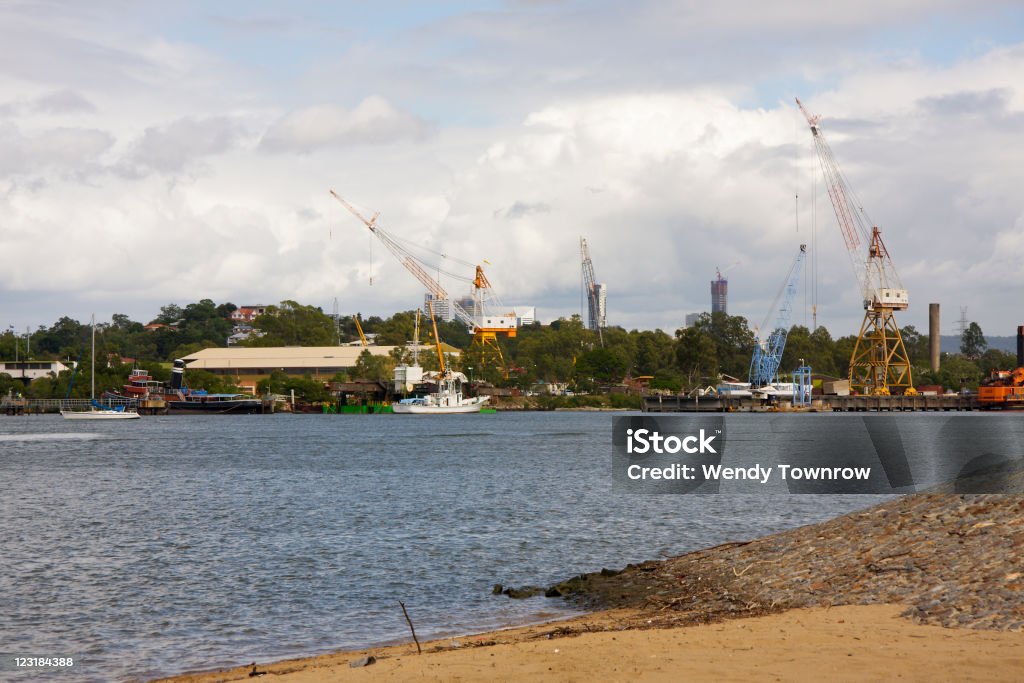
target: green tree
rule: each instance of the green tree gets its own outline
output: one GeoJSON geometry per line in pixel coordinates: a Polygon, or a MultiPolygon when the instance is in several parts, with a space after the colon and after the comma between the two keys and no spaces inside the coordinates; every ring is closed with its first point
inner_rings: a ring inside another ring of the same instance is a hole
{"type": "Polygon", "coordinates": [[[987,343],[980,327],[976,322],[971,322],[969,326],[963,332],[961,336],[961,353],[969,359],[974,360],[980,358],[987,348],[987,343]]]}
{"type": "Polygon", "coordinates": [[[632,333],[636,350],[634,365],[635,375],[653,375],[671,368],[675,367],[675,358],[674,341],[672,337],[660,329],[652,331],[641,331],[632,333]]]}
{"type": "Polygon", "coordinates": [[[996,349],[987,349],[976,362],[983,375],[987,375],[994,370],[1009,370],[1016,367],[1016,354],[996,349]]]}
{"type": "Polygon", "coordinates": [[[328,346],[336,344],[335,322],[317,307],[302,305],[286,299],[277,306],[268,306],[266,312],[255,319],[254,326],[266,334],[262,337],[254,337],[243,342],[243,346],[267,347],[284,346],[328,346]]]}
{"type": "Polygon", "coordinates": [[[578,380],[582,379],[590,383],[613,383],[621,381],[625,374],[629,365],[624,353],[620,349],[604,348],[596,348],[583,353],[578,357],[576,365],[576,375],[578,380]]]}
{"type": "Polygon", "coordinates": [[[389,356],[380,356],[371,354],[369,350],[364,350],[360,353],[353,371],[354,376],[360,379],[374,380],[387,382],[392,378],[395,365],[394,359],[389,356]]]}
{"type": "Polygon", "coordinates": [[[677,331],[676,348],[676,361],[685,379],[685,386],[691,388],[695,387],[706,381],[717,381],[719,367],[716,346],[710,333],[700,326],[692,326],[677,331]]]}

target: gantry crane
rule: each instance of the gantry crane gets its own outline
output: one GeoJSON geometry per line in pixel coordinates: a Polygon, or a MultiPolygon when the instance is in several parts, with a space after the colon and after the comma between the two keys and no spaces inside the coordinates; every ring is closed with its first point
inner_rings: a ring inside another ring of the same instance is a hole
{"type": "Polygon", "coordinates": [[[601,346],[603,347],[603,329],[606,325],[606,321],[604,309],[604,285],[596,283],[593,265],[585,238],[580,237],[580,245],[584,286],[588,304],[588,315],[587,328],[598,333],[601,346]]]}
{"type": "Polygon", "coordinates": [[[821,116],[809,114],[797,97],[796,102],[810,126],[820,164],[841,232],[862,291],[865,316],[850,360],[849,375],[851,389],[867,394],[914,393],[910,361],[894,313],[908,308],[908,293],[901,283],[878,227],[869,219],[840,170],[819,126],[821,116]]]}
{"type": "Polygon", "coordinates": [[[806,253],[806,244],[801,244],[781,289],[774,300],[767,316],[759,329],[759,334],[764,332],[774,311],[778,306],[773,328],[763,342],[759,337],[755,337],[755,345],[749,372],[749,380],[752,387],[766,386],[778,380],[778,372],[788,336],[793,300],[799,284],[801,272],[806,253]]]}
{"type": "Polygon", "coordinates": [[[430,275],[425,264],[408,250],[393,236],[376,224],[379,212],[368,220],[353,206],[342,198],[332,189],[329,193],[367,227],[426,289],[436,299],[447,300],[453,314],[473,332],[470,356],[481,368],[498,367],[507,378],[507,370],[497,337],[501,336],[512,338],[517,335],[516,316],[510,313],[490,315],[487,311],[489,301],[496,297],[481,265],[475,265],[475,276],[471,279],[451,273],[446,274],[472,283],[473,313],[467,312],[459,302],[451,299],[447,291],[436,278],[430,275]]]}

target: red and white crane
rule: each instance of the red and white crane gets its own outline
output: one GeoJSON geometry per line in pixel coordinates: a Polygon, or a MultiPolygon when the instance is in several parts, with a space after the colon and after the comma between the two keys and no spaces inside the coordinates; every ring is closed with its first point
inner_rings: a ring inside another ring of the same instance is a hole
{"type": "Polygon", "coordinates": [[[907,290],[903,287],[881,235],[881,231],[869,218],[840,169],[820,127],[821,115],[811,115],[797,97],[796,102],[809,125],[829,196],[862,294],[865,317],[850,361],[849,376],[851,389],[870,394],[914,393],[910,361],[894,316],[895,311],[906,310],[909,303],[907,290]]]}

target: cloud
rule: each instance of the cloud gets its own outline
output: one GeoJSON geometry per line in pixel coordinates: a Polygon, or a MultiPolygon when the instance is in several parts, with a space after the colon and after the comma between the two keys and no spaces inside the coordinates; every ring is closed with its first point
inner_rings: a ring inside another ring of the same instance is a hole
{"type": "Polygon", "coordinates": [[[35,111],[53,114],[78,113],[91,113],[96,111],[95,105],[80,94],[70,89],[64,89],[54,91],[38,98],[34,101],[32,107],[35,111]]]}
{"type": "Polygon", "coordinates": [[[228,117],[219,116],[204,118],[183,118],[165,126],[147,128],[133,146],[125,162],[134,170],[149,169],[169,173],[180,171],[201,158],[222,153],[232,148],[242,132],[238,124],[228,117]]]}
{"type": "Polygon", "coordinates": [[[1012,92],[1007,88],[995,88],[983,91],[963,91],[947,94],[925,97],[920,99],[916,102],[925,112],[942,116],[960,116],[980,114],[989,117],[999,115],[1005,112],[1012,97],[1012,92]]]}
{"type": "Polygon", "coordinates": [[[5,151],[0,157],[0,177],[21,176],[34,173],[51,172],[57,175],[80,175],[99,168],[101,156],[114,144],[114,138],[107,132],[95,129],[61,127],[46,129],[31,133],[23,133],[16,124],[0,124],[0,147],[5,151]]]}
{"type": "Polygon", "coordinates": [[[406,112],[399,110],[382,97],[369,96],[351,110],[332,105],[317,105],[294,110],[271,125],[260,143],[261,147],[272,152],[285,152],[308,153],[327,147],[343,147],[357,145],[377,145],[405,141],[419,141],[431,134],[432,128],[429,124],[406,112]]]}
{"type": "Polygon", "coordinates": [[[517,200],[504,211],[495,211],[494,216],[497,217],[501,216],[509,220],[516,220],[532,214],[549,212],[552,207],[542,202],[530,203],[517,200]]]}

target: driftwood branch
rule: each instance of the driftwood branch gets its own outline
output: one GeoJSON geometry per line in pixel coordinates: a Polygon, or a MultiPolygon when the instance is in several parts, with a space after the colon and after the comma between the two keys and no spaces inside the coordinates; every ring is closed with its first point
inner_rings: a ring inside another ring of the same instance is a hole
{"type": "Polygon", "coordinates": [[[417,647],[418,654],[422,654],[421,646],[416,635],[414,627],[412,622],[409,616],[405,605],[402,601],[398,601],[403,611],[403,613],[411,631],[413,639],[417,647]]]}

